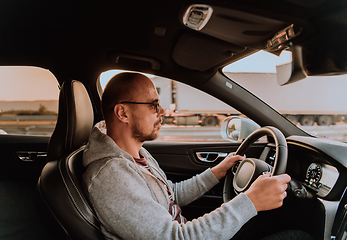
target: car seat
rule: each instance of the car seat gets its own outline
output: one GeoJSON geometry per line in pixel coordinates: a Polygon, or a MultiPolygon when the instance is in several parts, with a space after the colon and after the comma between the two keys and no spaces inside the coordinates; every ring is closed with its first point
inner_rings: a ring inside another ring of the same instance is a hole
{"type": "Polygon", "coordinates": [[[92,129],[94,116],[91,102],[87,91],[82,83],[78,81],[72,80],[63,83],[60,91],[58,117],[56,126],[48,145],[47,156],[49,161],[43,169],[38,182],[37,193],[35,204],[39,215],[50,231],[55,239],[105,239],[100,229],[100,223],[89,201],[82,179],[84,168],[82,163],[83,151],[89,135],[92,129]]]}

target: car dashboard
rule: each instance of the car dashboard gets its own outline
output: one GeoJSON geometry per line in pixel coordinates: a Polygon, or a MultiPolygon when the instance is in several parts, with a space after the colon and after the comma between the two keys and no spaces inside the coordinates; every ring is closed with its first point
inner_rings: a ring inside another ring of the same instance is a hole
{"type": "MultiPolygon", "coordinates": [[[[291,136],[287,138],[288,150],[287,172],[293,180],[297,182],[300,189],[299,194],[305,191],[305,197],[295,195],[295,190],[293,195],[298,198],[318,198],[324,206],[325,210],[326,222],[324,233],[324,239],[329,239],[333,236],[336,239],[345,239],[341,236],[347,236],[347,199],[346,195],[347,171],[347,144],[326,139],[321,139],[309,137],[297,136],[291,136]]],[[[276,145],[270,142],[265,148],[260,157],[264,161],[273,166],[276,155],[276,145]]]]}
{"type": "Polygon", "coordinates": [[[346,178],[344,172],[346,171],[347,163],[347,144],[324,139],[296,136],[287,138],[288,148],[288,154],[287,173],[304,185],[307,190],[321,199],[330,200],[340,200],[346,186],[346,178]]]}
{"type": "MultiPolygon", "coordinates": [[[[288,152],[287,173],[294,179],[298,181],[311,193],[323,199],[330,200],[339,200],[346,186],[346,177],[342,173],[346,171],[347,165],[347,144],[338,142],[331,141],[324,139],[320,139],[298,136],[292,136],[287,138],[288,152]]],[[[261,158],[273,167],[276,155],[276,149],[275,144],[269,143],[260,157],[261,158]]]]}
{"type": "Polygon", "coordinates": [[[317,196],[324,197],[328,195],[333,187],[337,181],[339,174],[338,170],[333,166],[329,164],[327,164],[320,162],[312,162],[307,169],[305,179],[304,185],[314,191],[317,195],[317,196]]]}

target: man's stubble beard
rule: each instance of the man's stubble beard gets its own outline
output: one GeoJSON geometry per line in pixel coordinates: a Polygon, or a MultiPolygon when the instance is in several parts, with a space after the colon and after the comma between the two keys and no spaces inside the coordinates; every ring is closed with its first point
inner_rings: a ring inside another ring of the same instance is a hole
{"type": "Polygon", "coordinates": [[[156,130],[159,125],[162,121],[161,118],[156,122],[154,124],[151,133],[147,134],[143,132],[140,128],[139,122],[141,121],[137,116],[133,116],[135,120],[133,125],[131,126],[133,137],[140,142],[151,141],[157,139],[157,138],[159,134],[159,129],[157,133],[156,130]]]}

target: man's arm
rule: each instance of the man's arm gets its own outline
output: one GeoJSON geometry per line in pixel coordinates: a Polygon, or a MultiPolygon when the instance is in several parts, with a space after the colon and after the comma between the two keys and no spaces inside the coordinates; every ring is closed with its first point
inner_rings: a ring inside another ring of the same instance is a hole
{"type": "MultiPolygon", "coordinates": [[[[129,164],[128,161],[120,159],[109,159],[96,169],[87,168],[84,178],[87,184],[90,197],[92,204],[102,223],[103,233],[107,236],[111,237],[118,236],[123,239],[166,239],[170,240],[185,239],[229,239],[251,218],[257,214],[256,210],[250,200],[245,194],[241,194],[210,213],[196,219],[183,224],[173,221],[168,209],[159,204],[146,182],[146,178],[139,174],[135,164],[129,164]]],[[[208,173],[215,178],[211,172],[208,173]]]]}

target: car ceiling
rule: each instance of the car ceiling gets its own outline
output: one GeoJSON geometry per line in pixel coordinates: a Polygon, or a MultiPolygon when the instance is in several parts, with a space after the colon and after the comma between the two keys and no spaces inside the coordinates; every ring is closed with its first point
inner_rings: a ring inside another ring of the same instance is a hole
{"type": "Polygon", "coordinates": [[[244,57],[265,47],[267,42],[280,30],[292,24],[302,29],[301,35],[293,39],[293,43],[302,46],[308,75],[345,73],[347,69],[347,48],[345,44],[347,37],[347,0],[311,0],[307,1],[295,0],[280,1],[266,0],[205,1],[197,2],[172,0],[130,1],[109,0],[67,1],[37,1],[9,0],[0,2],[0,65],[27,65],[43,67],[50,70],[57,78],[60,83],[67,79],[76,79],[89,84],[94,83],[101,72],[112,69],[125,69],[142,71],[176,79],[194,85],[198,85],[208,79],[221,67],[244,57]],[[182,22],[183,15],[188,6],[195,3],[211,5],[214,10],[211,19],[201,31],[195,31],[185,26],[182,22]]]}

